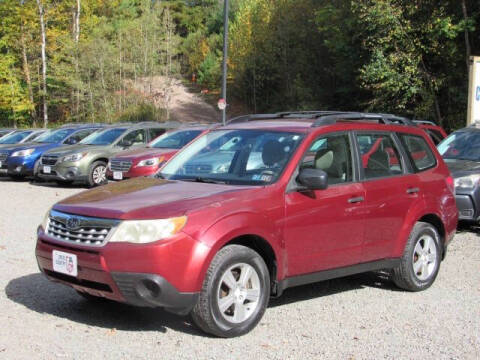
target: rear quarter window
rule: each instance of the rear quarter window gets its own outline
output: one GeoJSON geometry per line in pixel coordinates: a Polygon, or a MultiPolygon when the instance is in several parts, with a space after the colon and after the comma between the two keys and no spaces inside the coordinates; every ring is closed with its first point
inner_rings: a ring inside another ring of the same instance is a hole
{"type": "Polygon", "coordinates": [[[436,159],[428,144],[423,137],[414,135],[404,134],[399,135],[416,172],[424,171],[433,167],[436,165],[436,159]]]}

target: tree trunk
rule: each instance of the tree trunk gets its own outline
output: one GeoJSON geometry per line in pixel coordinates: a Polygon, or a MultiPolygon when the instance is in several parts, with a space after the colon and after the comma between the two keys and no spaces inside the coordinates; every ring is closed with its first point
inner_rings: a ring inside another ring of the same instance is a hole
{"type": "Polygon", "coordinates": [[[47,70],[46,47],[46,31],[44,17],[44,7],[41,0],[36,0],[39,12],[40,23],[41,29],[41,40],[42,42],[41,47],[42,67],[43,103],[43,127],[47,128],[48,122],[48,115],[47,92],[47,70]]]}
{"type": "Polygon", "coordinates": [[[36,127],[36,119],[37,121],[36,109],[34,101],[30,70],[28,62],[27,52],[25,40],[24,28],[22,19],[21,30],[21,36],[20,41],[21,39],[22,55],[23,69],[25,80],[27,84],[28,94],[30,101],[33,107],[32,114],[33,121],[31,126],[36,127]]]}
{"type": "Polygon", "coordinates": [[[76,8],[74,12],[74,31],[75,53],[75,69],[77,84],[77,88],[75,91],[75,112],[78,118],[80,103],[80,89],[78,85],[80,83],[79,74],[79,47],[80,25],[81,1],[82,0],[77,0],[76,8]]]}
{"type": "MultiPolygon", "coordinates": [[[[471,46],[469,37],[469,33],[467,28],[465,28],[465,35],[466,53],[466,57],[467,73],[469,70],[470,62],[471,50],[471,46]]],[[[467,11],[466,2],[465,0],[462,0],[461,4],[462,8],[463,16],[465,21],[468,21],[468,15],[467,11]]]]}

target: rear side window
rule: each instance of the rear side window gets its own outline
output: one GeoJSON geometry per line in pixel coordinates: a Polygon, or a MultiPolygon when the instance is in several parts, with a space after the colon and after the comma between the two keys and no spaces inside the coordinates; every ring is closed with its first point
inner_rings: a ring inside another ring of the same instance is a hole
{"type": "Polygon", "coordinates": [[[396,145],[389,134],[377,133],[362,133],[357,135],[357,141],[360,148],[361,158],[364,174],[366,179],[372,179],[400,175],[404,173],[400,154],[396,145]]]}
{"type": "Polygon", "coordinates": [[[435,166],[436,164],[436,160],[429,146],[426,141],[422,137],[413,135],[399,134],[401,139],[413,165],[417,172],[426,170],[435,166]]]}
{"type": "Polygon", "coordinates": [[[437,131],[429,129],[427,129],[427,132],[436,146],[437,145],[443,140],[443,137],[441,133],[437,131]]]}
{"type": "Polygon", "coordinates": [[[165,133],[165,129],[161,128],[150,128],[149,130],[150,136],[150,140],[152,140],[156,138],[165,133]]]}

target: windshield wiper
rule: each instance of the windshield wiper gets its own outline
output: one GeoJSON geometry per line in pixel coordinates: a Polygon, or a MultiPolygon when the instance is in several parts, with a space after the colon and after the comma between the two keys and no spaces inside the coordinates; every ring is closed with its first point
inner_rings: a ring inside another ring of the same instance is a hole
{"type": "Polygon", "coordinates": [[[181,180],[186,181],[203,183],[220,184],[226,184],[226,182],[224,181],[220,181],[207,178],[199,177],[195,177],[195,178],[188,179],[190,178],[185,179],[181,179],[181,180]]]}

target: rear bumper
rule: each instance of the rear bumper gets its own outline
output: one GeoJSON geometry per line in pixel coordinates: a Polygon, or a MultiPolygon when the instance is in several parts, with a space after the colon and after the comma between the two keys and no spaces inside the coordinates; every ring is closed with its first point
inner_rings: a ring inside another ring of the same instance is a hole
{"type": "Polygon", "coordinates": [[[46,236],[40,230],[36,248],[36,257],[39,268],[50,280],[70,286],[78,291],[132,305],[144,307],[162,307],[171,312],[179,314],[187,314],[197,302],[202,280],[199,275],[201,260],[194,255],[208,252],[203,245],[185,235],[179,237],[164,245],[153,243],[152,245],[108,244],[101,248],[78,246],[63,243],[46,236]],[[78,275],[74,277],[53,271],[52,256],[53,249],[76,255],[78,264],[78,275]]]}

